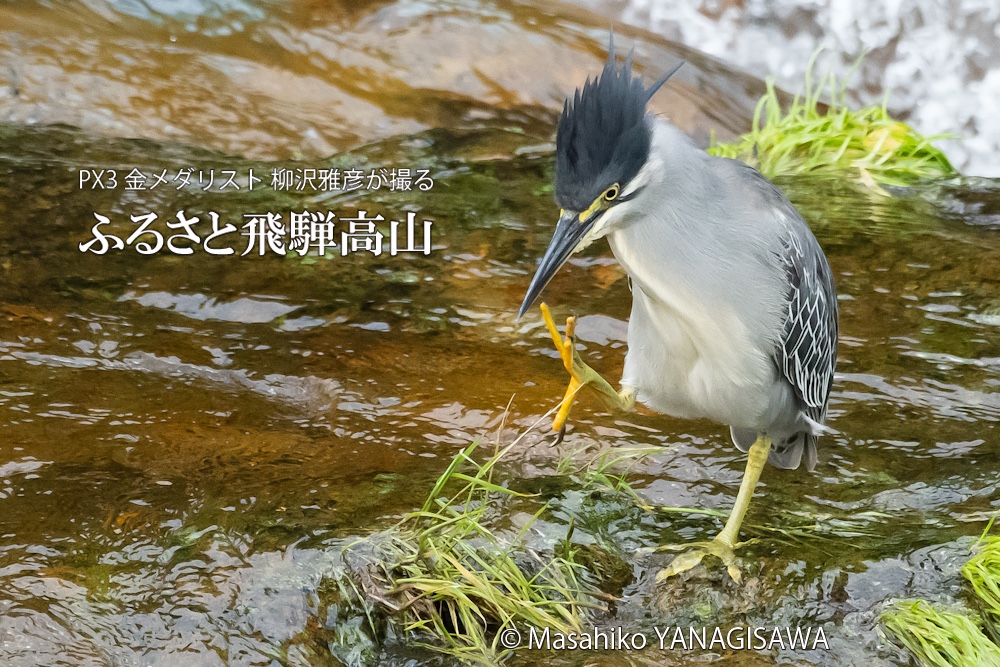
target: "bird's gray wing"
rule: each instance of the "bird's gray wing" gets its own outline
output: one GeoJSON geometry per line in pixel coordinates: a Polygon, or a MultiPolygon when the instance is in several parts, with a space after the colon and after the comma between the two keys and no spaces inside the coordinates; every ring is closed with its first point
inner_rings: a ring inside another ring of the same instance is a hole
{"type": "Polygon", "coordinates": [[[779,255],[785,271],[788,287],[785,319],[775,354],[775,362],[781,373],[791,386],[799,404],[799,421],[804,423],[792,433],[775,435],[768,461],[782,468],[797,468],[804,457],[807,470],[812,471],[817,461],[816,437],[821,431],[825,418],[835,370],[838,324],[836,295],[830,267],[812,232],[786,199],[787,208],[780,214],[783,230],[779,255]]]}
{"type": "MultiPolygon", "coordinates": [[[[838,328],[836,295],[829,266],[813,235],[795,212],[792,223],[786,227],[780,258],[786,273],[788,292],[784,323],[774,355],[776,366],[791,386],[798,403],[800,425],[789,431],[772,433],[772,447],[767,460],[778,468],[796,469],[804,459],[807,470],[812,471],[817,461],[816,438],[824,422],[835,369],[838,328]]],[[[732,429],[733,439],[741,449],[747,450],[753,439],[753,433],[732,429]]]]}
{"type": "Polygon", "coordinates": [[[778,222],[780,243],[775,251],[785,271],[788,287],[785,319],[775,355],[776,366],[792,386],[806,416],[820,424],[824,418],[834,375],[838,330],[837,300],[832,272],[816,238],[798,212],[779,189],[755,169],[734,160],[746,184],[756,191],[762,208],[778,222]]]}
{"type": "MultiPolygon", "coordinates": [[[[816,462],[815,438],[825,418],[835,370],[838,329],[837,299],[831,270],[815,237],[798,212],[781,191],[755,169],[737,161],[729,161],[730,168],[735,167],[743,187],[757,208],[778,229],[778,242],[772,249],[785,272],[787,287],[783,324],[774,351],[775,366],[792,388],[801,414],[805,419],[799,430],[778,434],[773,440],[768,462],[782,468],[798,468],[804,454],[808,470],[812,470],[816,462]]],[[[753,434],[733,429],[733,441],[743,450],[753,434]]]]}
{"type": "Polygon", "coordinates": [[[788,296],[786,316],[776,357],[777,365],[801,402],[803,412],[815,422],[821,424],[825,416],[835,368],[838,331],[837,303],[834,283],[829,265],[815,238],[805,223],[790,205],[781,214],[786,221],[781,253],[788,283],[788,296]]]}

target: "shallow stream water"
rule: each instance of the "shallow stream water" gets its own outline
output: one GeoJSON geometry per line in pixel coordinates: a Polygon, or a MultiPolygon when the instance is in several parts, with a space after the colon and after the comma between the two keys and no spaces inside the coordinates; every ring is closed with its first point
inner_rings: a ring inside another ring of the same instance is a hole
{"type": "MultiPolygon", "coordinates": [[[[514,2],[301,3],[88,3],[86,10],[21,2],[0,7],[0,90],[0,366],[0,663],[7,665],[354,665],[361,661],[360,618],[338,607],[329,587],[343,572],[341,548],[417,507],[456,453],[478,437],[508,441],[537,422],[560,398],[567,379],[535,310],[518,323],[514,315],[557,217],[551,195],[553,122],[563,96],[601,66],[606,20],[578,8],[514,2]],[[241,255],[250,239],[232,234],[233,255],[79,251],[100,214],[123,239],[136,229],[127,216],[156,212],[159,230],[182,209],[208,229],[210,213],[241,227],[247,214],[307,210],[434,219],[431,254],[241,255]],[[274,191],[269,174],[276,168],[329,168],[430,170],[431,190],[274,191]],[[244,185],[250,170],[267,179],[253,191],[164,185],[127,191],[124,176],[132,171],[235,170],[244,185]],[[117,169],[119,188],[79,187],[80,169],[117,169]]],[[[716,565],[664,584],[652,580],[670,556],[641,554],[640,547],[711,537],[720,527],[713,517],[643,510],[625,498],[582,491],[559,465],[617,447],[660,446],[628,475],[633,487],[652,505],[729,510],[745,461],[721,426],[652,415],[607,415],[594,398],[581,398],[564,443],[553,448],[546,422],[525,438],[501,471],[505,482],[541,495],[506,507],[500,524],[517,527],[546,500],[552,507],[530,536],[543,549],[575,522],[577,541],[599,545],[623,566],[614,624],[649,633],[662,625],[799,625],[825,628],[830,651],[515,653],[511,664],[630,665],[909,664],[879,635],[878,615],[894,599],[916,596],[948,601],[963,598],[959,568],[1000,498],[1000,184],[984,179],[921,186],[887,198],[836,183],[791,178],[780,183],[815,231],[831,262],[840,299],[841,344],[829,421],[839,434],[822,439],[816,472],[766,470],[749,514],[744,585],[735,586],[716,565]]],[[[700,141],[745,130],[762,85],[722,65],[645,33],[621,29],[621,43],[636,46],[638,66],[655,73],[684,56],[689,62],[656,105],[700,141]]],[[[577,312],[584,357],[610,379],[621,374],[630,297],[625,277],[603,245],[570,262],[545,293],[558,318],[577,312]]],[[[369,664],[440,664],[426,653],[390,641],[369,664]]]]}

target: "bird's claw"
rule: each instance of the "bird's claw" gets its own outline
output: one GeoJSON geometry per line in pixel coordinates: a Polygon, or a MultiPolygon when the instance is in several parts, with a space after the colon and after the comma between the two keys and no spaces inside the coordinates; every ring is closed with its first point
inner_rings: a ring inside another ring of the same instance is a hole
{"type": "Polygon", "coordinates": [[[673,561],[656,575],[656,581],[662,581],[668,578],[687,571],[698,565],[705,556],[712,555],[720,559],[726,567],[728,574],[738,584],[741,580],[741,573],[736,561],[735,546],[717,537],[711,541],[694,543],[683,545],[665,545],[658,547],[655,551],[685,551],[675,557],[673,561]]]}
{"type": "Polygon", "coordinates": [[[576,318],[572,316],[567,319],[565,336],[561,336],[557,329],[548,306],[544,302],[540,306],[545,323],[556,349],[559,353],[564,365],[570,376],[570,381],[559,409],[553,421],[552,430],[560,432],[557,442],[562,440],[571,407],[577,393],[581,387],[591,381],[593,372],[579,357],[575,344],[575,330],[576,318]]]}

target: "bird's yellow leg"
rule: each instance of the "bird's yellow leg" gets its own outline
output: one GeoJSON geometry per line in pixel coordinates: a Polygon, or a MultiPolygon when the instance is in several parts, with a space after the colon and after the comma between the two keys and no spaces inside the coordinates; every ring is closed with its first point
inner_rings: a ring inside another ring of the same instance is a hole
{"type": "Polygon", "coordinates": [[[560,336],[547,305],[543,302],[540,306],[545,323],[555,346],[561,357],[565,367],[571,377],[560,408],[553,422],[552,430],[561,431],[564,427],[577,392],[583,385],[589,385],[598,392],[609,408],[628,412],[634,409],[635,401],[635,389],[625,388],[620,392],[616,390],[601,376],[581,360],[575,346],[575,317],[567,318],[565,337],[560,336]]]}
{"type": "Polygon", "coordinates": [[[741,578],[740,570],[736,564],[735,550],[739,545],[738,534],[762,470],[767,461],[771,445],[770,439],[761,434],[748,451],[748,461],[735,504],[723,529],[713,540],[685,545],[665,545],[656,550],[688,550],[674,558],[668,567],[658,573],[656,579],[660,581],[693,568],[707,555],[714,555],[722,561],[733,580],[739,582],[741,578]]]}

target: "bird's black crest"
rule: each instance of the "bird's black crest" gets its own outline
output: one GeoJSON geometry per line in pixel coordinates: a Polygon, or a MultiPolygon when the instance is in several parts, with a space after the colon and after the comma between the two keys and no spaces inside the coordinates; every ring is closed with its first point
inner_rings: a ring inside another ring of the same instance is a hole
{"type": "Polygon", "coordinates": [[[606,188],[615,183],[623,186],[636,175],[648,157],[651,139],[651,126],[646,115],[646,104],[659,87],[675,72],[677,67],[649,88],[643,86],[640,78],[631,76],[631,53],[619,70],[616,63],[612,36],[609,45],[609,58],[600,76],[593,81],[588,78],[582,89],[577,89],[572,100],[566,100],[557,130],[555,196],[560,207],[575,211],[585,210],[606,188]]]}

